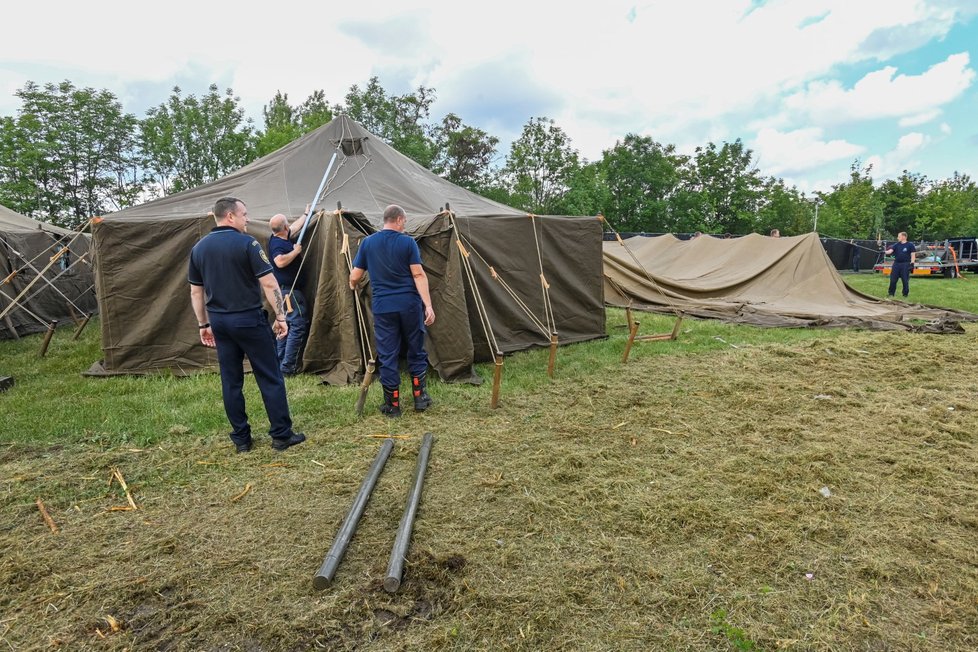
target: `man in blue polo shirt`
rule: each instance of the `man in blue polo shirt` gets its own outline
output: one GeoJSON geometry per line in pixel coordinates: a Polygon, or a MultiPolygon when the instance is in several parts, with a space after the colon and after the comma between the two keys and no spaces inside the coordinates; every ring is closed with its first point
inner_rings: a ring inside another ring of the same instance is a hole
{"type": "Polygon", "coordinates": [[[248,218],[246,204],[232,196],[217,200],[213,212],[217,226],[194,246],[190,255],[188,278],[191,288],[192,307],[197,318],[202,345],[217,348],[225,411],[232,427],[231,438],[239,454],[250,451],[253,444],[242,388],[244,380],[243,359],[247,355],[267,412],[273,449],[282,451],[305,440],[305,434],[293,432],[284,381],[275,352],[275,337],[284,338],[288,332],[282,295],[272,273],[272,267],[264,251],[254,238],[246,234],[248,218]],[[262,302],[262,292],[275,311],[275,324],[270,328],[262,302]]]}
{"type": "Polygon", "coordinates": [[[310,207],[307,205],[305,213],[290,225],[285,214],[277,214],[270,219],[269,225],[272,231],[268,246],[268,254],[273,264],[273,273],[286,300],[288,335],[276,341],[277,353],[282,373],[287,376],[296,375],[301,364],[298,359],[308,332],[309,318],[308,307],[297,279],[301,264],[302,245],[293,243],[291,239],[300,233],[307,219],[310,207]]]}
{"type": "Polygon", "coordinates": [[[360,243],[349,279],[350,288],[355,291],[366,270],[370,273],[375,336],[385,402],[379,411],[392,418],[401,416],[399,397],[400,377],[398,363],[402,341],[406,342],[408,369],[412,376],[412,390],[415,411],[423,411],[431,406],[432,402],[426,391],[427,356],[424,346],[425,326],[429,326],[435,321],[426,274],[423,269],[418,246],[414,239],[403,232],[406,221],[404,210],[395,204],[385,208],[383,229],[367,237],[360,243]]]}
{"type": "Polygon", "coordinates": [[[909,293],[909,278],[915,262],[915,246],[907,240],[907,232],[899,232],[898,237],[898,242],[885,250],[886,255],[892,254],[895,258],[891,268],[888,296],[894,298],[898,279],[902,280],[902,297],[907,297],[909,293]]]}

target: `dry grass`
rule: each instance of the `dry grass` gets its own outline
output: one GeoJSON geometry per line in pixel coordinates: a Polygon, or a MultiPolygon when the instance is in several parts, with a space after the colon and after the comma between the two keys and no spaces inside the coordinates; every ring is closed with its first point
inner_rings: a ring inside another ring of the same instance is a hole
{"type": "MultiPolygon", "coordinates": [[[[590,374],[560,378],[532,393],[506,392],[501,410],[487,409],[489,387],[433,386],[438,408],[426,415],[408,414],[389,431],[412,436],[398,441],[332,587],[319,594],[311,582],[381,441],[365,435],[388,432],[389,423],[375,415],[349,428],[319,428],[305,445],[277,456],[264,444],[250,455],[230,455],[223,437],[174,436],[156,448],[8,444],[0,448],[1,640],[13,649],[174,650],[750,650],[978,650],[978,424],[973,359],[978,327],[969,325],[963,337],[849,332],[821,339],[752,345],[695,355],[647,355],[671,344],[643,344],[624,368],[589,343],[567,350],[566,356],[593,356],[590,374]],[[423,431],[436,436],[401,592],[385,594],[382,581],[423,431]],[[128,503],[119,485],[108,483],[113,467],[123,472],[139,510],[108,511],[128,503]],[[36,508],[40,496],[61,531],[53,535],[36,508]]],[[[543,374],[545,351],[531,356],[543,374]]]]}

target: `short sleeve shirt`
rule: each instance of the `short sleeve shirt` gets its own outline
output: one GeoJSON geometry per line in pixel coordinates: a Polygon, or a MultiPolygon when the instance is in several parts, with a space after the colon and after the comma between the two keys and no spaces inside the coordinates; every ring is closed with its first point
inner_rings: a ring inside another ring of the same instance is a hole
{"type": "Polygon", "coordinates": [[[894,262],[899,263],[911,263],[911,254],[916,251],[914,244],[910,242],[902,243],[897,242],[892,247],[894,258],[894,262]]]}
{"type": "Polygon", "coordinates": [[[385,313],[398,312],[420,305],[420,298],[409,265],[422,264],[418,245],[411,236],[392,229],[383,229],[362,240],[352,266],[369,271],[372,296],[372,310],[376,313],[385,313]]]}
{"type": "Polygon", "coordinates": [[[265,252],[255,238],[228,226],[215,228],[198,242],[191,251],[188,274],[188,280],[191,285],[203,286],[205,294],[205,304],[209,312],[222,313],[238,312],[262,308],[261,286],[257,279],[272,272],[272,267],[265,252]]]}
{"type": "Polygon", "coordinates": [[[272,263],[273,273],[280,286],[286,287],[290,287],[295,283],[301,262],[299,257],[296,257],[290,264],[283,268],[279,268],[274,262],[277,256],[290,254],[294,249],[294,245],[291,240],[272,235],[269,240],[268,251],[269,257],[272,263]]]}

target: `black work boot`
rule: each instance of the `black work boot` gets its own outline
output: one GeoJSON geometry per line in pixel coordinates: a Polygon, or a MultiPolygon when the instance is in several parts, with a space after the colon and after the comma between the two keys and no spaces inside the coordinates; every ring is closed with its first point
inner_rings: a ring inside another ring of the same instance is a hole
{"type": "Polygon", "coordinates": [[[391,388],[384,386],[383,389],[385,403],[380,406],[380,412],[386,415],[390,418],[396,418],[401,416],[401,410],[399,402],[399,387],[395,387],[391,388]]]}
{"type": "Polygon", "coordinates": [[[412,377],[412,389],[414,401],[414,407],[415,411],[420,412],[426,410],[434,403],[426,391],[426,373],[421,375],[412,377]]]}

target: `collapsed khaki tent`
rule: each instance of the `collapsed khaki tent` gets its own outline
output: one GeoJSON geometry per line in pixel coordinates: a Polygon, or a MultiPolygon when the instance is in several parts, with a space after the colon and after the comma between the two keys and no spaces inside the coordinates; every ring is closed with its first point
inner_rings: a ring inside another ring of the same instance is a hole
{"type": "Polygon", "coordinates": [[[609,305],[659,312],[675,312],[732,322],[775,327],[852,326],[885,330],[902,329],[935,332],[961,332],[958,322],[978,320],[978,315],[961,311],[875,299],[847,286],[833,266],[816,233],[801,236],[773,238],[754,234],[734,239],[722,239],[705,236],[683,241],[669,235],[654,237],[636,237],[604,243],[605,297],[609,305]]]}
{"type": "Polygon", "coordinates": [[[0,321],[0,338],[13,337],[46,330],[51,322],[70,323],[96,310],[93,275],[88,259],[89,234],[80,234],[49,224],[36,221],[0,205],[0,314],[7,312],[0,321]]]}
{"type": "Polygon", "coordinates": [[[348,117],[340,116],[321,128],[218,181],[106,216],[92,227],[104,358],[88,374],[147,373],[162,370],[185,373],[217,365],[215,353],[200,345],[186,280],[188,255],[194,243],[215,225],[207,215],[219,197],[233,195],[247,203],[250,221],[247,231],[267,245],[269,218],[278,212],[296,216],[313,200],[333,153],[337,155],[318,205],[322,212],[305,233],[301,279],[312,306],[312,323],[301,366],[304,372],[321,374],[329,384],[354,382],[362,374],[363,358],[353,295],[347,285],[347,262],[341,250],[345,235],[353,254],[363,237],[382,227],[383,209],[393,202],[408,212],[407,231],[418,240],[429,281],[437,320],[429,330],[428,348],[433,367],[444,380],[473,381],[472,362],[492,359],[493,348],[503,353],[549,344],[554,329],[560,344],[605,337],[601,268],[601,222],[595,217],[531,216],[453,185],[386,145],[348,117]],[[483,328],[483,313],[491,329],[483,328]]]}

